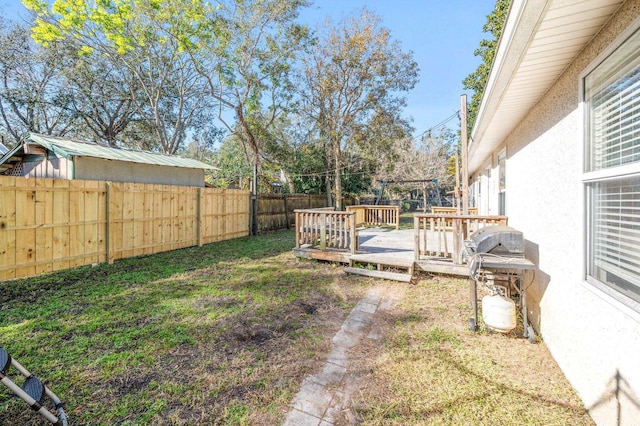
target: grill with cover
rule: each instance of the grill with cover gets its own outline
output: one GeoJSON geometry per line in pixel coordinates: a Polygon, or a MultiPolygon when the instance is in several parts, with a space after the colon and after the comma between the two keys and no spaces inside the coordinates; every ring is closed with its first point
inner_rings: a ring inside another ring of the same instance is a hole
{"type": "Polygon", "coordinates": [[[470,239],[465,242],[465,250],[468,257],[478,254],[491,254],[503,256],[507,256],[524,257],[524,240],[523,233],[508,226],[498,225],[483,228],[471,234],[470,239]]]}
{"type": "Polygon", "coordinates": [[[498,225],[483,228],[471,234],[470,238],[464,242],[464,257],[470,269],[470,295],[474,316],[470,321],[470,327],[474,332],[478,323],[477,288],[479,282],[490,294],[483,299],[483,315],[486,327],[498,331],[507,332],[516,327],[515,305],[512,299],[516,299],[523,316],[523,334],[531,343],[535,342],[535,336],[532,327],[528,326],[526,303],[526,289],[523,285],[525,271],[534,269],[535,265],[524,257],[525,242],[523,233],[509,226],[498,225]],[[504,310],[513,304],[513,311],[508,316],[504,310]]]}

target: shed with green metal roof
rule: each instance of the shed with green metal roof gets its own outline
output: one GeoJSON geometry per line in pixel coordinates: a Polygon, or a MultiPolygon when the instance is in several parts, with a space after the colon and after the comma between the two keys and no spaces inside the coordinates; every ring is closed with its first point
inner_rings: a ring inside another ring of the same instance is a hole
{"type": "Polygon", "coordinates": [[[25,138],[22,143],[0,157],[0,175],[46,178],[94,180],[204,187],[204,171],[215,168],[199,161],[178,156],[126,149],[61,137],[48,136],[32,133],[25,138]]]}

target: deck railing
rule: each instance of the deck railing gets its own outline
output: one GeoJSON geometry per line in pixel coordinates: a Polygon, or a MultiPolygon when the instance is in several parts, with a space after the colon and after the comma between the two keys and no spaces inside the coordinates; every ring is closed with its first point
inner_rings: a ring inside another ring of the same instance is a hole
{"type": "MultiPolygon", "coordinates": [[[[458,209],[455,207],[442,207],[432,206],[431,209],[431,214],[440,214],[455,215],[458,213],[458,209]]],[[[477,215],[478,213],[478,208],[474,207],[470,207],[469,206],[468,211],[470,215],[477,215]]]]}
{"type": "Polygon", "coordinates": [[[420,260],[422,256],[432,256],[444,258],[451,258],[455,264],[462,264],[463,241],[478,229],[494,225],[507,225],[508,220],[506,216],[453,215],[447,214],[418,214],[414,216],[415,259],[420,260]]]}
{"type": "Polygon", "coordinates": [[[362,226],[393,226],[397,229],[399,229],[400,208],[396,206],[360,205],[347,207],[347,212],[355,212],[355,222],[357,227],[362,226]]]}
{"type": "Polygon", "coordinates": [[[344,212],[334,211],[327,209],[313,209],[311,210],[295,210],[296,248],[307,246],[318,248],[321,250],[332,249],[346,249],[352,254],[356,252],[357,246],[357,240],[355,218],[355,212],[344,212]]]}

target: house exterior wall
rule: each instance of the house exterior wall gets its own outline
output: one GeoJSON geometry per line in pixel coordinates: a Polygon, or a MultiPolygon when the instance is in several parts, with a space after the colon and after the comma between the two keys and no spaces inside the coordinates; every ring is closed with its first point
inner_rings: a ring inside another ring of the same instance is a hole
{"type": "Polygon", "coordinates": [[[119,182],[129,182],[155,184],[164,184],[171,185],[204,187],[204,171],[201,169],[192,169],[136,163],[88,157],[76,157],[74,160],[74,178],[84,180],[101,180],[119,182]]]}
{"type": "Polygon", "coordinates": [[[478,207],[478,213],[481,215],[499,215],[499,209],[498,197],[499,189],[499,169],[497,163],[494,159],[495,155],[491,155],[483,164],[471,177],[472,181],[471,187],[474,187],[475,206],[478,207]]]}
{"type": "MultiPolygon", "coordinates": [[[[584,402],[597,425],[626,424],[640,424],[640,313],[634,311],[587,283],[584,278],[585,246],[585,207],[583,179],[583,147],[582,112],[580,106],[580,78],[585,69],[640,16],[640,1],[627,1],[611,20],[569,67],[487,161],[494,163],[498,153],[506,147],[507,212],[510,225],[523,232],[526,239],[526,256],[537,264],[538,270],[526,278],[533,281],[527,290],[529,314],[555,359],[584,402]]],[[[497,185],[489,185],[489,202],[478,200],[482,213],[495,214],[491,207],[498,194],[497,185]]],[[[472,177],[477,181],[484,172],[481,167],[472,177]]],[[[481,198],[487,196],[482,188],[481,198]]]]}

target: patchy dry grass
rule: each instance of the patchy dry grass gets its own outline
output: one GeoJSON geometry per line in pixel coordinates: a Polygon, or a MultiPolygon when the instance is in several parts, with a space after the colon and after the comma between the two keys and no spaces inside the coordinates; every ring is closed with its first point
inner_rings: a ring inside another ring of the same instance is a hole
{"type": "Polygon", "coordinates": [[[358,357],[365,361],[361,366],[364,383],[354,404],[357,420],[364,424],[387,425],[593,425],[591,419],[550,355],[543,343],[532,345],[514,334],[506,335],[485,332],[473,333],[468,330],[468,290],[465,280],[446,278],[432,278],[407,288],[403,303],[385,316],[377,316],[378,325],[387,329],[387,337],[383,348],[377,344],[360,347],[358,357]]]}
{"type": "MultiPolygon", "coordinates": [[[[121,261],[115,264],[74,270],[0,284],[0,345],[53,389],[65,403],[72,425],[112,424],[131,425],[158,424],[229,424],[274,425],[283,419],[303,377],[313,371],[350,308],[361,294],[367,281],[345,277],[341,270],[330,265],[296,260],[291,254],[292,232],[237,240],[121,261]]],[[[40,425],[43,420],[0,385],[0,424],[40,425]]]]}
{"type": "MultiPolygon", "coordinates": [[[[282,422],[304,376],[318,372],[335,333],[353,305],[371,285],[383,285],[388,291],[406,293],[401,304],[389,311],[378,311],[374,326],[387,333],[385,341],[364,339],[350,354],[359,389],[354,402],[355,416],[347,416],[337,424],[432,425],[588,425],[592,422],[542,343],[534,345],[512,335],[472,333],[467,328],[469,312],[465,280],[435,278],[408,285],[345,275],[338,266],[295,259],[292,254],[293,233],[285,232],[125,260],[112,265],[84,268],[33,278],[0,283],[0,345],[53,388],[66,404],[72,425],[201,425],[276,425],[282,422]]],[[[43,425],[43,420],[0,385],[0,424],[43,425]]]]}

